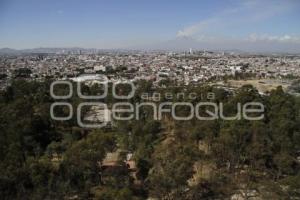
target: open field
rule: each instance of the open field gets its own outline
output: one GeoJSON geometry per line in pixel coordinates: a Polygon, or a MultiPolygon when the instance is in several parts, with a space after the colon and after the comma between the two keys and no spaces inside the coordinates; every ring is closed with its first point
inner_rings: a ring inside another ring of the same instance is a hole
{"type": "Polygon", "coordinates": [[[254,86],[260,92],[264,93],[273,89],[275,89],[279,86],[283,86],[282,87],[285,92],[286,90],[290,84],[290,82],[288,81],[276,79],[256,79],[252,80],[229,80],[227,81],[227,85],[231,87],[241,87],[241,86],[249,84],[254,86]]]}

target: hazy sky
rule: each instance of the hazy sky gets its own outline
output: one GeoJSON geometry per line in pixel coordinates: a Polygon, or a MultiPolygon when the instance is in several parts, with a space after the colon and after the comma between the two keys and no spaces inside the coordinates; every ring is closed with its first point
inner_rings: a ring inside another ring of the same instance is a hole
{"type": "Polygon", "coordinates": [[[52,47],[81,47],[104,48],[126,48],[151,45],[182,38],[191,38],[195,41],[209,43],[217,46],[221,44],[240,44],[263,43],[281,45],[292,45],[300,46],[300,1],[296,0],[199,0],[192,1],[174,0],[105,0],[0,0],[0,48],[6,47],[15,48],[52,47]]]}

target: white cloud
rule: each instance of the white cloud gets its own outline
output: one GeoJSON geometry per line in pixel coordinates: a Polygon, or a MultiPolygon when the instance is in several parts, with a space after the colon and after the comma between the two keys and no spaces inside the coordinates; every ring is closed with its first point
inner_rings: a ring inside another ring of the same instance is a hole
{"type": "Polygon", "coordinates": [[[251,33],[247,39],[247,40],[253,42],[261,41],[270,42],[285,42],[296,43],[300,43],[300,36],[292,36],[287,34],[279,36],[277,36],[265,34],[260,35],[255,33],[251,33]]]}
{"type": "MultiPolygon", "coordinates": [[[[279,14],[284,13],[288,11],[293,8],[294,2],[289,0],[285,1],[273,0],[274,1],[266,0],[246,0],[238,3],[235,7],[224,10],[224,11],[213,16],[186,27],[178,31],[176,35],[178,37],[190,37],[203,40],[208,36],[221,39],[222,38],[233,39],[231,38],[240,39],[236,35],[241,29],[244,33],[246,29],[250,31],[249,35],[252,32],[256,32],[255,27],[256,29],[257,24],[265,21],[279,14]],[[253,30],[250,30],[252,26],[253,30]]],[[[264,39],[283,41],[293,41],[299,39],[288,35],[283,36],[279,37],[266,36],[264,39]]],[[[252,39],[256,38],[253,35],[252,39]]],[[[245,34],[244,38],[248,36],[245,34]]]]}
{"type": "Polygon", "coordinates": [[[213,25],[214,23],[218,23],[218,19],[212,18],[211,19],[205,20],[195,24],[187,27],[182,30],[180,30],[178,31],[176,36],[179,37],[190,37],[202,32],[203,31],[208,28],[208,27],[213,25]]]}

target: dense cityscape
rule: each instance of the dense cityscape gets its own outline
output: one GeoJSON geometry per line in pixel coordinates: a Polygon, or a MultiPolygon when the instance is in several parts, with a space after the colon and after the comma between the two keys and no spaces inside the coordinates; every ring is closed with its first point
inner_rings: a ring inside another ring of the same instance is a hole
{"type": "Polygon", "coordinates": [[[196,51],[189,49],[188,51],[175,53],[171,52],[112,52],[92,53],[88,51],[80,50],[61,50],[54,54],[40,53],[20,55],[2,55],[0,58],[0,76],[1,80],[0,85],[2,89],[6,87],[12,79],[19,78],[41,81],[47,78],[59,80],[66,79],[74,79],[85,74],[107,74],[111,81],[126,80],[134,81],[141,80],[153,81],[154,85],[158,85],[163,80],[170,80],[179,85],[184,85],[221,81],[225,78],[241,78],[286,80],[294,79],[300,75],[300,55],[288,55],[273,54],[267,55],[226,52],[218,52],[196,51]]]}

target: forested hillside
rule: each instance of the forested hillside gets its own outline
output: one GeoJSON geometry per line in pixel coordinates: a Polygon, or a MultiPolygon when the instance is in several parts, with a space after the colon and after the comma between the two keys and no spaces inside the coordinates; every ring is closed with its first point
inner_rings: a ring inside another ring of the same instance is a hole
{"type": "MultiPolygon", "coordinates": [[[[194,92],[199,96],[195,99],[175,98],[173,102],[187,101],[194,104],[207,99],[200,97],[202,93],[213,92],[216,97],[213,101],[224,103],[224,111],[229,115],[235,115],[237,102],[244,103],[254,101],[263,103],[265,107],[265,117],[260,121],[238,120],[215,120],[201,121],[195,118],[187,121],[176,121],[168,114],[164,114],[161,120],[152,120],[152,109],[144,107],[139,120],[121,121],[115,122],[113,127],[108,129],[83,129],[78,126],[75,117],[68,121],[55,121],[50,118],[49,109],[54,100],[50,97],[49,90],[51,81],[37,82],[16,81],[0,94],[0,199],[87,199],[120,200],[156,198],[161,199],[186,199],[190,200],[209,199],[228,199],[239,196],[249,200],[251,196],[262,199],[300,199],[300,98],[285,93],[280,87],[266,95],[261,95],[250,85],[244,86],[233,93],[209,86],[186,86],[184,93],[194,92]],[[110,166],[106,161],[107,154],[118,152],[118,163],[110,166]],[[131,171],[130,166],[124,162],[128,154],[132,155],[135,171],[131,171]]],[[[143,92],[151,93],[155,91],[162,93],[170,92],[175,94],[184,90],[170,86],[154,90],[150,82],[138,82],[135,96],[129,102],[136,103],[143,101],[140,96],[143,92]]],[[[76,107],[82,100],[73,95],[69,102],[76,107]]],[[[110,95],[105,101],[109,105],[115,101],[110,95]]],[[[93,94],[93,88],[85,88],[85,92],[93,94]]],[[[178,111],[183,114],[189,111],[183,109],[178,111]]],[[[61,109],[62,114],[68,111],[61,109]]],[[[167,101],[160,98],[160,102],[167,101]]]]}

